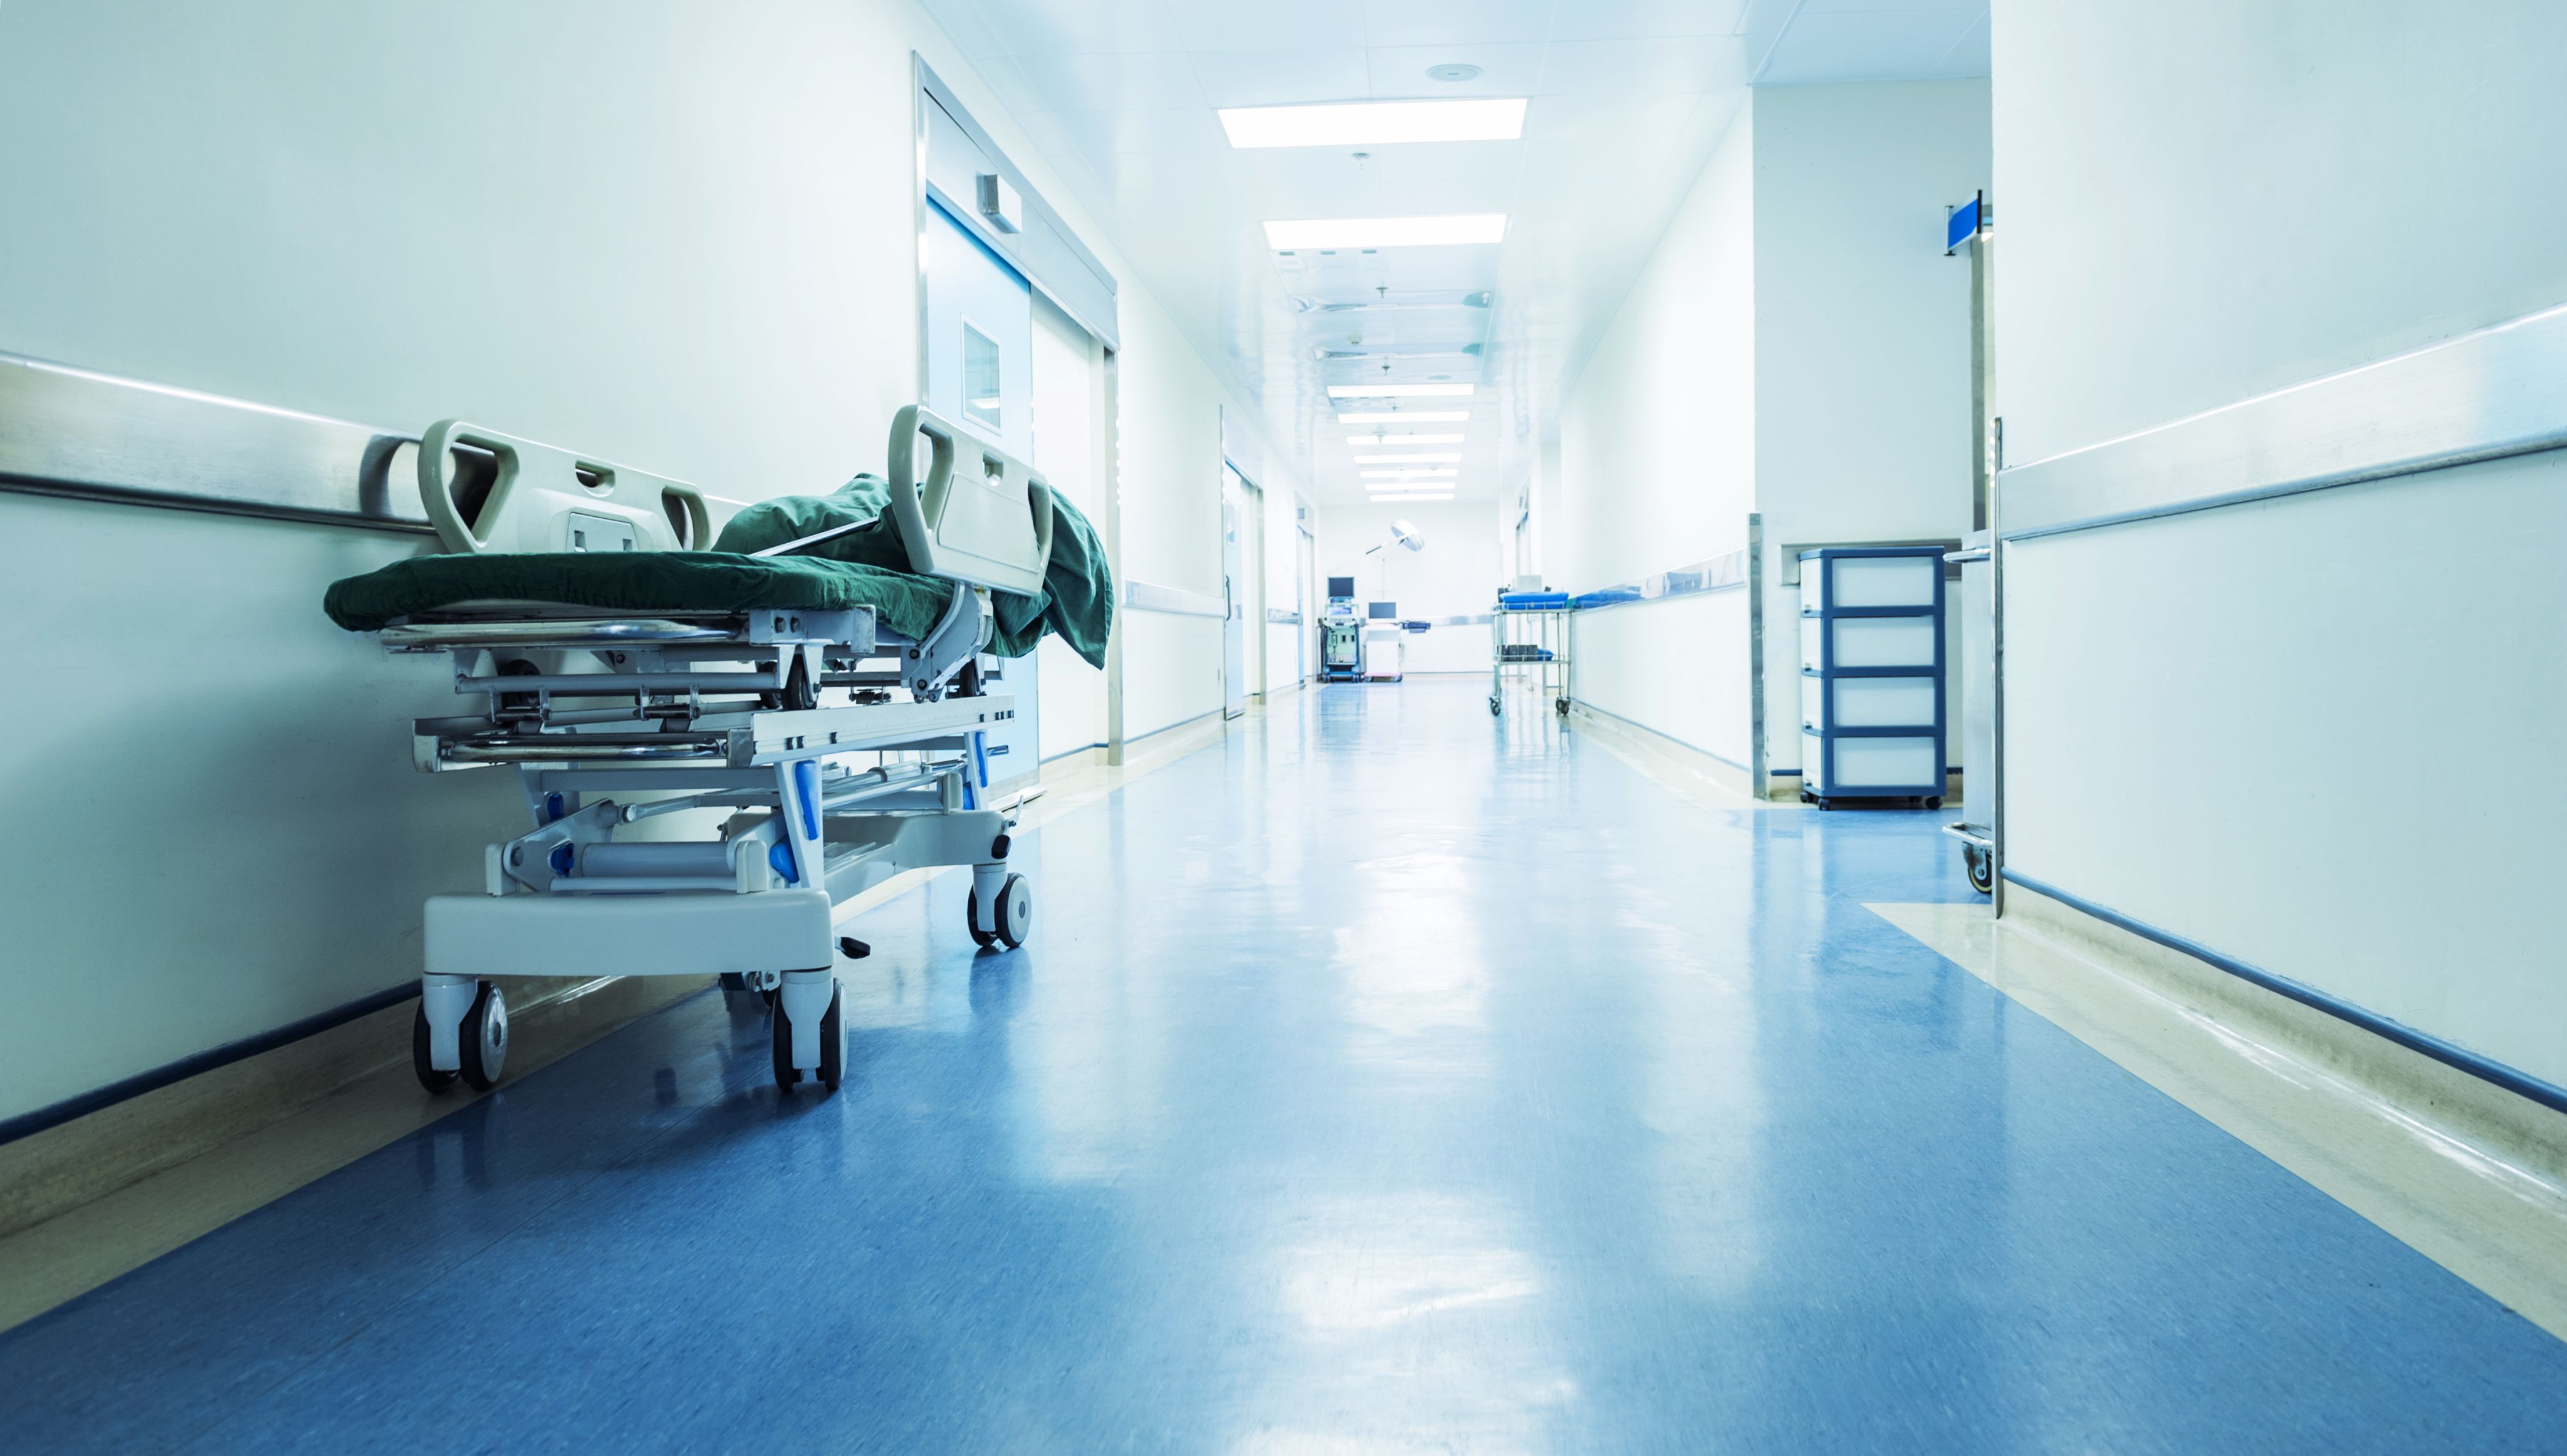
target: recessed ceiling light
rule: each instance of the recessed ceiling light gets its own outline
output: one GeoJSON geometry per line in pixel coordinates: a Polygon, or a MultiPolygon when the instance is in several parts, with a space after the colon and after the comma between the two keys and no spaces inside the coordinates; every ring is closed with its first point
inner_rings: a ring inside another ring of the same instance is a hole
{"type": "Polygon", "coordinates": [[[1368,496],[1369,503],[1431,502],[1451,501],[1455,498],[1451,492],[1432,493],[1410,492],[1374,494],[1368,496]]]}
{"type": "Polygon", "coordinates": [[[1221,109],[1217,113],[1234,148],[1252,148],[1324,145],[1356,145],[1520,139],[1528,102],[1522,98],[1326,104],[1221,109]]]}
{"type": "MultiPolygon", "coordinates": [[[[1327,391],[1332,398],[1440,397],[1465,397],[1472,394],[1475,386],[1470,383],[1413,383],[1405,384],[1330,385],[1327,391]]],[[[1429,416],[1418,415],[1410,417],[1425,418],[1429,416]]]]}
{"type": "Polygon", "coordinates": [[[1477,79],[1482,73],[1482,67],[1466,63],[1448,63],[1428,68],[1426,74],[1429,79],[1444,83],[1460,83],[1477,79]]]}
{"type": "Polygon", "coordinates": [[[1465,436],[1460,433],[1415,433],[1391,434],[1378,432],[1371,434],[1350,434],[1345,437],[1348,444],[1358,446],[1376,445],[1393,446],[1459,444],[1464,442],[1465,436]]]}
{"type": "Polygon", "coordinates": [[[1411,463],[1420,464],[1457,462],[1462,458],[1460,452],[1417,452],[1390,454],[1357,454],[1353,458],[1357,464],[1388,464],[1411,463]]]}
{"type": "Polygon", "coordinates": [[[1382,423],[1455,423],[1468,421],[1469,410],[1428,410],[1408,411],[1395,410],[1339,412],[1335,418],[1341,424],[1382,423]]]}
{"type": "Polygon", "coordinates": [[[1418,246],[1461,246],[1495,244],[1503,241],[1507,220],[1506,214],[1462,214],[1425,216],[1286,220],[1268,220],[1264,225],[1272,250],[1315,249],[1320,250],[1418,246]]]}
{"type": "Polygon", "coordinates": [[[1458,475],[1458,470],[1451,468],[1421,468],[1417,469],[1376,469],[1359,471],[1359,477],[1365,479],[1392,479],[1452,478],[1458,475]]]}

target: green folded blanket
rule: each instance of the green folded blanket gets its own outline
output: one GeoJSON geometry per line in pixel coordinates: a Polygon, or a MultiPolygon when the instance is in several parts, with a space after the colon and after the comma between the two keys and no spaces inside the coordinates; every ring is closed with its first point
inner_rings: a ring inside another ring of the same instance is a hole
{"type": "MultiPolygon", "coordinates": [[[[1029,598],[1007,593],[993,593],[998,654],[1011,657],[1030,651],[1045,629],[1054,631],[1091,666],[1102,667],[1113,614],[1113,585],[1102,544],[1089,520],[1055,492],[1053,496],[1053,536],[1043,592],[1029,598]]],[[[890,486],[882,477],[861,473],[838,491],[825,497],[783,497],[750,506],[727,523],[714,544],[716,551],[754,552],[853,522],[858,528],[795,554],[797,558],[835,561],[905,572],[909,560],[895,523],[886,517],[890,486]]]]}
{"type": "MultiPolygon", "coordinates": [[[[323,607],[335,622],[350,630],[376,630],[396,619],[469,601],[494,599],[556,603],[632,611],[729,611],[763,607],[835,611],[871,606],[884,629],[914,638],[930,632],[952,601],[953,584],[911,573],[894,524],[883,518],[889,487],[879,476],[861,475],[828,497],[783,497],[748,508],[728,523],[711,552],[436,555],[409,559],[330,586],[323,607]],[[746,554],[858,520],[869,524],[790,557],[754,558],[746,554]]],[[[1101,668],[1112,618],[1113,586],[1100,541],[1085,517],[1055,494],[1053,546],[1043,591],[1032,598],[995,591],[991,596],[996,621],[991,651],[1009,658],[1030,652],[1046,631],[1056,631],[1081,658],[1101,668]]]]}

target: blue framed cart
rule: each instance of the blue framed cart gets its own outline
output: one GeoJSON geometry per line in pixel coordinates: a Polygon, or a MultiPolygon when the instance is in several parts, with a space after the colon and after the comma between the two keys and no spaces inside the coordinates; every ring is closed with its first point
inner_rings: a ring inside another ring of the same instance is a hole
{"type": "Polygon", "coordinates": [[[1939,809],[1946,786],[1946,599],[1941,546],[1815,549],[1801,553],[1803,801],[1830,810],[1848,802],[1900,802],[1939,809]]]}

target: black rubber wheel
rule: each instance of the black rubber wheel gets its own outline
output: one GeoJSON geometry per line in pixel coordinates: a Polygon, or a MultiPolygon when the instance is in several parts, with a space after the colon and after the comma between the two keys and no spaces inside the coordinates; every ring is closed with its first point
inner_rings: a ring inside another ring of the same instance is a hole
{"type": "Polygon", "coordinates": [[[778,1009],[771,1022],[771,1038],[773,1073],[779,1089],[789,1092],[801,1080],[801,1073],[793,1066],[791,1032],[788,1018],[778,1009]]]}
{"type": "Polygon", "coordinates": [[[425,1090],[432,1093],[443,1092],[450,1089],[460,1075],[454,1071],[438,1071],[431,1068],[429,1049],[430,1034],[424,1003],[415,1010],[413,1051],[415,1072],[425,1090]]]}
{"type": "Polygon", "coordinates": [[[1976,847],[1964,846],[1965,867],[1968,879],[1974,889],[1983,894],[1992,893],[1993,880],[1991,855],[1976,847]]]}
{"type": "Polygon", "coordinates": [[[1571,701],[1563,697],[1557,699],[1555,704],[1557,712],[1565,717],[1569,711],[1571,701]]]}
{"type": "Polygon", "coordinates": [[[1488,705],[1493,716],[1499,715],[1501,711],[1501,699],[1493,694],[1488,700],[1488,705]]]}
{"type": "Polygon", "coordinates": [[[772,706],[788,710],[807,710],[818,706],[818,691],[808,673],[807,659],[797,648],[787,671],[786,681],[782,692],[763,694],[762,698],[772,706]]]}
{"type": "Polygon", "coordinates": [[[1938,796],[1929,796],[1923,800],[1923,808],[1930,810],[1938,810],[1942,805],[1942,799],[1938,796]]]}
{"type": "Polygon", "coordinates": [[[1010,950],[1020,947],[1029,931],[1032,909],[1030,886],[1021,875],[1008,874],[1001,886],[998,908],[996,941],[1010,950]]]}
{"type": "Polygon", "coordinates": [[[977,889],[967,892],[967,923],[972,938],[978,946],[985,949],[995,947],[998,942],[998,934],[982,928],[978,909],[977,889]]]}
{"type": "Polygon", "coordinates": [[[821,1041],[818,1080],[824,1089],[832,1092],[839,1088],[843,1077],[844,1047],[841,1010],[842,989],[833,982],[830,1002],[821,1022],[821,1041]]]}
{"type": "Polygon", "coordinates": [[[503,1074],[509,1035],[507,1013],[503,995],[493,982],[483,981],[459,1029],[463,1081],[477,1091],[489,1091],[503,1074]]]}
{"type": "Polygon", "coordinates": [[[1833,811],[1836,807],[1834,801],[1823,796],[1816,801],[1822,811],[1833,811]]]}

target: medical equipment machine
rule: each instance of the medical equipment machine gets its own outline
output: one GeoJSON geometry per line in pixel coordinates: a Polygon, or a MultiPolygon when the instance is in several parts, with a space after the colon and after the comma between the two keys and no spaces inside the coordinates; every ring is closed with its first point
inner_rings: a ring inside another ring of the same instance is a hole
{"type": "Polygon", "coordinates": [[[1359,679],[1361,666],[1359,638],[1360,624],[1355,612],[1354,578],[1330,576],[1327,580],[1326,608],[1321,624],[1321,681],[1349,682],[1359,679]]]}
{"type": "Polygon", "coordinates": [[[1945,598],[1942,546],[1815,549],[1801,552],[1803,800],[1826,810],[1850,800],[1905,800],[1927,809],[1939,808],[1946,788],[1945,598]]]}
{"type": "Polygon", "coordinates": [[[810,557],[808,550],[871,522],[841,525],[749,555],[703,551],[715,526],[707,499],[691,486],[450,420],[431,427],[419,448],[421,495],[450,555],[414,559],[332,588],[333,617],[375,626],[394,653],[443,654],[471,712],[414,723],[413,759],[427,773],[515,767],[533,828],[483,850],[481,893],[436,895],[426,902],[426,965],[412,1051],[419,1079],[432,1091],[498,1079],[508,1041],[501,978],[720,974],[726,987],[764,993],[773,1005],[772,1062],[777,1085],[840,1085],[845,1050],[832,948],[862,956],[862,942],[835,938],[836,906],[910,868],[970,865],[969,932],[982,947],[1017,947],[1030,929],[1032,887],[1009,867],[1011,807],[988,802],[984,735],[1015,713],[1012,697],[983,690],[977,663],[993,631],[993,594],[1042,594],[1055,540],[1054,499],[1040,474],[915,405],[898,412],[890,431],[889,511],[909,572],[810,557]],[[657,836],[692,810],[727,811],[709,838],[657,836]]]}
{"type": "Polygon", "coordinates": [[[1493,715],[1502,714],[1509,676],[1531,682],[1540,693],[1551,698],[1557,713],[1566,717],[1572,699],[1570,614],[1573,603],[1569,594],[1545,592],[1539,578],[1518,577],[1514,590],[1500,590],[1492,616],[1492,691],[1487,702],[1493,715]]]}

